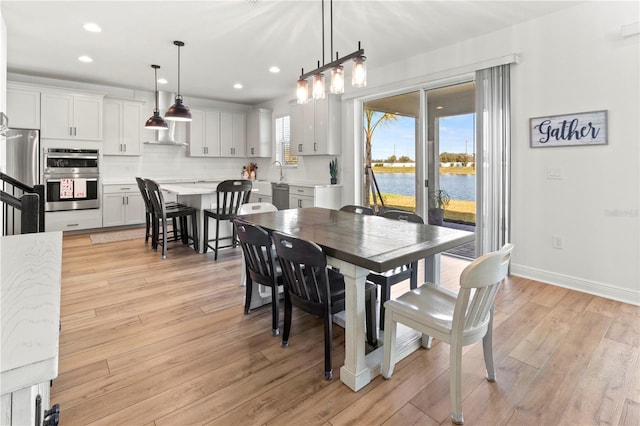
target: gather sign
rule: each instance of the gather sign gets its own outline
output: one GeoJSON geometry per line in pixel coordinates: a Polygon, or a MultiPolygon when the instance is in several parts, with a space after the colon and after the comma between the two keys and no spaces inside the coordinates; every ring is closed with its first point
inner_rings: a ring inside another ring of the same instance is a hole
{"type": "Polygon", "coordinates": [[[603,111],[587,112],[552,116],[531,118],[530,121],[530,144],[532,148],[545,147],[577,146],[596,145],[607,145],[607,110],[603,111]]]}

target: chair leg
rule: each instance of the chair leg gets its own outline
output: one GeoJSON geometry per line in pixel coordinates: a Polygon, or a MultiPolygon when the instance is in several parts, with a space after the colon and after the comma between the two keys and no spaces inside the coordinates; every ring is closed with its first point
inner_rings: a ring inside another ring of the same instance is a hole
{"type": "Polygon", "coordinates": [[[252,293],[253,283],[249,275],[250,274],[247,274],[246,279],[246,287],[245,292],[246,290],[245,299],[244,314],[247,315],[250,313],[250,308],[252,293]]]}
{"type": "Polygon", "coordinates": [[[146,216],[146,225],[145,238],[145,242],[146,244],[149,240],[150,234],[151,221],[150,214],[147,213],[145,216],[146,216]]]}
{"type": "Polygon", "coordinates": [[[329,312],[325,315],[324,326],[325,352],[325,367],[324,376],[325,380],[332,380],[332,321],[332,316],[329,312]]]}
{"type": "Polygon", "coordinates": [[[153,217],[152,228],[152,249],[157,250],[159,234],[159,225],[158,221],[160,221],[155,217],[153,217]]]}
{"type": "Polygon", "coordinates": [[[192,231],[194,250],[199,253],[199,240],[197,226],[197,217],[195,212],[191,214],[192,224],[192,231]]]}
{"type": "Polygon", "coordinates": [[[168,224],[166,220],[162,218],[163,234],[162,257],[164,259],[168,258],[167,257],[167,242],[168,224]]]}
{"type": "Polygon", "coordinates": [[[390,294],[391,286],[387,283],[379,285],[381,289],[380,300],[379,316],[380,320],[380,329],[384,331],[385,321],[385,312],[384,303],[390,299],[390,294]]]}
{"type": "Polygon", "coordinates": [[[272,336],[279,336],[279,294],[277,285],[273,285],[271,288],[272,292],[272,336]]]}
{"type": "MultiPolygon", "coordinates": [[[[173,217],[175,218],[172,218],[173,232],[173,240],[176,241],[178,240],[178,233],[177,218],[173,217]]],[[[165,229],[167,229],[167,225],[165,225],[165,229]]]]}
{"type": "Polygon", "coordinates": [[[281,346],[286,348],[288,345],[288,341],[290,333],[292,317],[292,305],[288,295],[285,288],[284,321],[284,327],[281,346]]]}
{"type": "Polygon", "coordinates": [[[216,217],[216,228],[214,246],[215,246],[214,251],[214,260],[217,260],[218,255],[219,239],[219,226],[220,222],[216,217]]]}
{"type": "Polygon", "coordinates": [[[412,290],[417,288],[417,284],[418,266],[418,262],[414,262],[411,264],[410,285],[410,289],[413,289],[412,290]]]}
{"type": "Polygon", "coordinates": [[[492,333],[493,313],[493,309],[491,309],[489,322],[487,331],[483,339],[483,350],[486,368],[487,374],[486,379],[490,382],[495,382],[496,380],[495,372],[492,349],[492,333]]]}
{"type": "Polygon", "coordinates": [[[381,368],[381,373],[385,379],[389,379],[393,373],[395,365],[395,351],[397,327],[397,322],[393,320],[393,313],[391,313],[389,317],[386,318],[386,329],[384,334],[383,353],[383,360],[381,368]]]}
{"type": "Polygon", "coordinates": [[[461,376],[462,372],[461,369],[462,347],[458,344],[452,342],[450,349],[450,392],[451,414],[452,422],[456,424],[463,424],[464,422],[461,404],[462,403],[461,376]]]}
{"type": "Polygon", "coordinates": [[[205,214],[203,216],[203,253],[207,253],[208,249],[208,245],[209,231],[208,226],[209,218],[210,217],[205,214]]]}
{"type": "Polygon", "coordinates": [[[377,285],[367,283],[365,291],[365,307],[366,329],[367,342],[374,348],[376,348],[378,343],[377,338],[376,309],[376,299],[377,285]]]}

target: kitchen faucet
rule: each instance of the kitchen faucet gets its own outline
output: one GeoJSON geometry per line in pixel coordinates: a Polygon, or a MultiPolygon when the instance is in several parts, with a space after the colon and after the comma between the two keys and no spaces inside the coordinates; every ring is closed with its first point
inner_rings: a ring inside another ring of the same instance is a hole
{"type": "Polygon", "coordinates": [[[279,161],[277,160],[272,163],[274,165],[278,165],[280,170],[280,172],[279,183],[280,183],[284,180],[283,167],[282,163],[279,161]]]}

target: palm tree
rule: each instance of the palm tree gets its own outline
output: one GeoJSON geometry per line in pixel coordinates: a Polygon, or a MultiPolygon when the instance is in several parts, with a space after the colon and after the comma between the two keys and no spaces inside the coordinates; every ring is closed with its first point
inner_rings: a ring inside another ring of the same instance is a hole
{"type": "Polygon", "coordinates": [[[365,205],[369,205],[370,199],[371,175],[367,172],[370,170],[372,158],[371,153],[373,134],[378,125],[387,125],[398,120],[395,114],[387,113],[383,113],[365,108],[364,113],[366,121],[364,128],[365,138],[366,143],[365,148],[365,186],[364,190],[365,198],[365,205]]]}

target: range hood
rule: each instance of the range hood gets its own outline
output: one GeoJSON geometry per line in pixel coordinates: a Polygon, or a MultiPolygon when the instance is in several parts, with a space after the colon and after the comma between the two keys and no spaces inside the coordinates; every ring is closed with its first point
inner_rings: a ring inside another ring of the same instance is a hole
{"type": "MultiPolygon", "coordinates": [[[[176,126],[177,122],[175,121],[166,120],[168,124],[168,130],[153,130],[154,138],[151,140],[143,142],[146,144],[184,146],[189,145],[184,141],[180,141],[176,140],[176,126]]],[[[167,110],[175,101],[175,94],[170,92],[162,91],[158,91],[158,102],[160,114],[163,115],[167,110]]]]}

